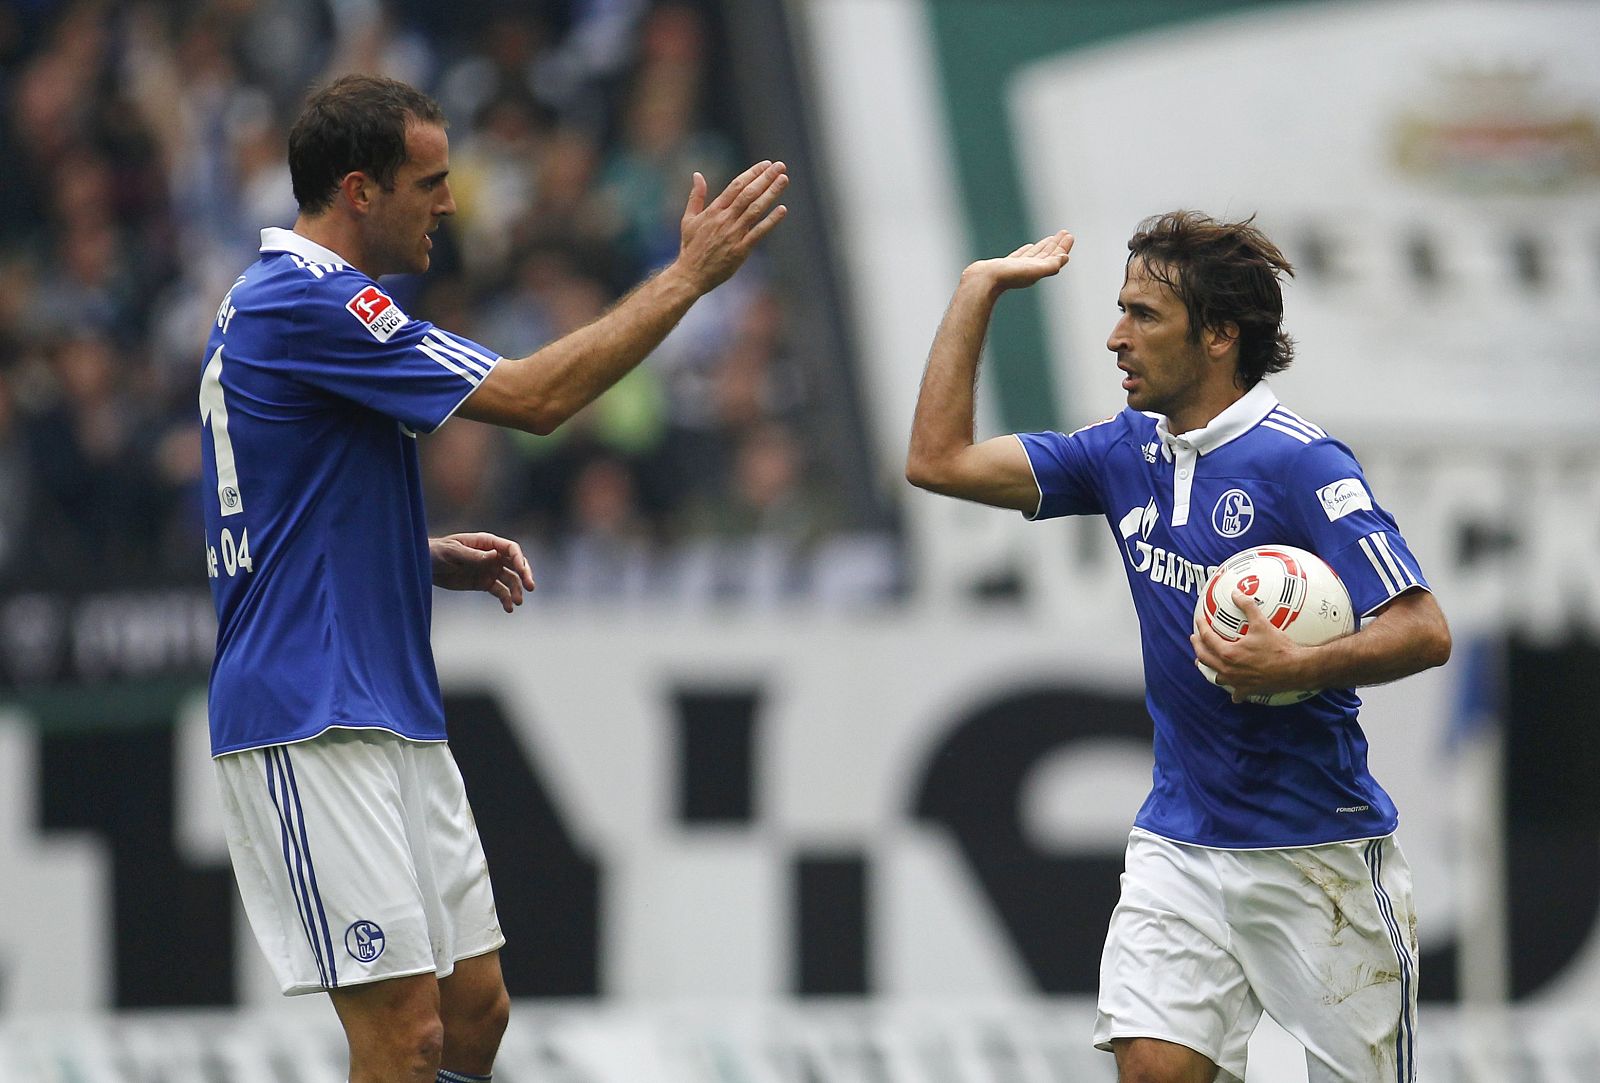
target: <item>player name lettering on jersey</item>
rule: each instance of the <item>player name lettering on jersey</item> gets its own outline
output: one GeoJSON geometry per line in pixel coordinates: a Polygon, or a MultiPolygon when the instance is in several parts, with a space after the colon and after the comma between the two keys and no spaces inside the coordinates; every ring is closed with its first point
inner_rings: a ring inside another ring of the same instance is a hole
{"type": "Polygon", "coordinates": [[[409,322],[409,318],[395,305],[393,301],[376,286],[367,286],[350,299],[345,306],[367,329],[380,342],[387,342],[395,332],[409,322]]]}

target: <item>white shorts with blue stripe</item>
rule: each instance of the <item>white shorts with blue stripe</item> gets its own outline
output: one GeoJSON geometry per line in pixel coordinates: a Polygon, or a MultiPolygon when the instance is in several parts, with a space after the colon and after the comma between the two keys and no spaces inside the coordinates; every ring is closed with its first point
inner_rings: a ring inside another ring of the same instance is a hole
{"type": "Polygon", "coordinates": [[[1106,1050],[1114,1038],[1153,1037],[1196,1049],[1222,1068],[1221,1081],[1244,1079],[1247,1043],[1264,1010],[1306,1048],[1309,1083],[1413,1083],[1418,969],[1410,870],[1393,836],[1292,849],[1218,850],[1180,844],[1135,828],[1129,840],[1121,896],[1112,916],[1103,956],[1095,1043],[1106,1050]]]}
{"type": "Polygon", "coordinates": [[[379,729],[333,729],[307,741],[228,754],[215,759],[228,844],[247,918],[286,996],[422,973],[449,975],[457,961],[498,949],[504,942],[495,909],[487,866],[459,772],[447,744],[413,742],[379,729]]]}

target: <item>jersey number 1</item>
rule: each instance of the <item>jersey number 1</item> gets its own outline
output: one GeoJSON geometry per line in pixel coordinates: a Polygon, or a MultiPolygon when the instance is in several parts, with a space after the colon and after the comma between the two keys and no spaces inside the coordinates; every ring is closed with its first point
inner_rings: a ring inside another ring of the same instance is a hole
{"type": "MultiPolygon", "coordinates": [[[[228,427],[228,414],[221,382],[223,348],[219,346],[210,359],[202,377],[199,401],[202,424],[210,423],[212,433],[217,480],[217,493],[221,516],[226,517],[240,514],[244,509],[238,482],[237,466],[228,427]]],[[[249,550],[248,531],[243,529],[237,543],[228,529],[223,528],[220,535],[222,563],[230,577],[240,568],[253,571],[253,563],[249,550]]],[[[208,573],[213,577],[218,575],[217,552],[207,543],[208,573]]]]}
{"type": "Polygon", "coordinates": [[[242,496],[239,490],[237,470],[233,448],[228,431],[228,414],[221,383],[223,347],[219,346],[210,359],[202,377],[199,401],[202,424],[210,423],[213,441],[220,513],[224,518],[243,512],[242,496]]]}

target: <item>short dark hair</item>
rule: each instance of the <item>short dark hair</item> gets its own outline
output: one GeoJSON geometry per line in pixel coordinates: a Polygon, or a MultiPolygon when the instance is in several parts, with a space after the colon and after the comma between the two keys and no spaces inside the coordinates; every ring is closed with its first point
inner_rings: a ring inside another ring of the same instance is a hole
{"type": "Polygon", "coordinates": [[[294,196],[302,213],[315,214],[331,206],[343,177],[358,170],[372,176],[386,191],[393,188],[399,168],[406,160],[406,129],[417,123],[445,125],[444,113],[433,99],[403,82],[380,76],[357,74],[343,76],[313,94],[290,132],[288,157],[294,196]]]}
{"type": "Polygon", "coordinates": [[[1179,210],[1146,218],[1128,243],[1130,264],[1138,258],[1151,278],[1164,284],[1184,303],[1189,317],[1191,339],[1198,340],[1201,329],[1219,330],[1231,322],[1239,327],[1239,380],[1247,390],[1268,375],[1284,370],[1293,362],[1294,342],[1282,329],[1283,301],[1280,275],[1294,275],[1293,267],[1273,242],[1254,224],[1254,216],[1239,222],[1218,221],[1197,211],[1179,210]]]}

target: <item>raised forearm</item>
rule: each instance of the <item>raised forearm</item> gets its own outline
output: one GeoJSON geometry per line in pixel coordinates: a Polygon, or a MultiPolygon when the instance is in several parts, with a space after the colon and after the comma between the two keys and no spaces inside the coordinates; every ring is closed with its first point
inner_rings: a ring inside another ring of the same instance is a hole
{"type": "Polygon", "coordinates": [[[1000,289],[991,279],[968,268],[952,298],[931,347],[914,414],[906,470],[908,480],[922,487],[938,489],[941,474],[949,469],[951,459],[974,443],[977,372],[983,343],[1000,289]]]}
{"type": "Polygon", "coordinates": [[[524,358],[505,358],[461,408],[461,416],[547,435],[608,389],[657,347],[703,292],[675,263],[645,281],[596,320],[524,358]]]}

